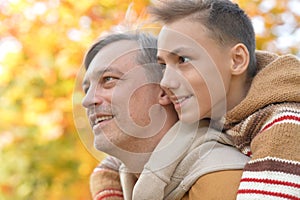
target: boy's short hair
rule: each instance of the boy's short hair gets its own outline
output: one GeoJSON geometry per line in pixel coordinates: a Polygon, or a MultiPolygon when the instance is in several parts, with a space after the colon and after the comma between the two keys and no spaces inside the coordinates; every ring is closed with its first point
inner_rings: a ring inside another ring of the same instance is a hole
{"type": "Polygon", "coordinates": [[[255,53],[256,46],[254,29],[251,20],[239,6],[229,0],[159,0],[159,4],[149,7],[149,11],[157,20],[167,24],[185,18],[193,22],[199,22],[207,28],[211,32],[211,37],[221,45],[230,45],[238,43],[243,43],[248,49],[250,56],[250,60],[248,68],[248,77],[250,78],[255,76],[257,72],[255,53]]]}

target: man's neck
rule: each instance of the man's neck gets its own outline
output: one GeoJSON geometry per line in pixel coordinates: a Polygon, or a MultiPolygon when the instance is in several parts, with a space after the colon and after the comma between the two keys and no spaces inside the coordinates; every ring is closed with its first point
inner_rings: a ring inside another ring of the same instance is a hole
{"type": "MultiPolygon", "coordinates": [[[[138,177],[143,170],[145,165],[148,161],[152,153],[155,149],[161,140],[171,128],[178,120],[176,113],[171,104],[164,108],[160,109],[167,114],[166,120],[163,126],[158,133],[149,138],[139,139],[131,143],[131,150],[124,148],[117,148],[113,147],[110,152],[106,152],[122,161],[126,167],[130,172],[134,174],[138,177]]],[[[126,147],[128,148],[128,143],[126,147]]]]}
{"type": "Polygon", "coordinates": [[[145,164],[148,162],[150,155],[151,157],[151,153],[134,153],[121,150],[117,152],[112,152],[111,155],[119,159],[126,167],[129,173],[135,174],[138,178],[139,174],[143,171],[145,164]]]}

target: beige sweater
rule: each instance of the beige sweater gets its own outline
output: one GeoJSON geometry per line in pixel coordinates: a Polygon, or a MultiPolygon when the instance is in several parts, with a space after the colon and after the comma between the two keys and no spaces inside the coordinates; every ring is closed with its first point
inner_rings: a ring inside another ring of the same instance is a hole
{"type": "Polygon", "coordinates": [[[151,156],[139,178],[135,184],[131,183],[128,184],[128,180],[132,180],[132,174],[122,173],[127,170],[121,169],[121,180],[125,200],[140,200],[144,199],[149,200],[180,200],[190,189],[197,180],[204,175],[217,171],[243,169],[245,164],[249,159],[232,146],[231,141],[222,133],[213,129],[208,128],[209,122],[201,121],[200,128],[198,128],[198,124],[194,125],[187,125],[179,122],[172,127],[160,142],[151,156]]]}
{"type": "MultiPolygon", "coordinates": [[[[203,175],[218,171],[242,169],[249,158],[240,153],[237,149],[233,148],[230,140],[223,134],[213,129],[208,128],[209,123],[202,121],[200,127],[196,126],[186,125],[179,122],[171,128],[153,152],[149,160],[146,164],[138,180],[123,164],[118,170],[120,175],[121,187],[116,184],[118,179],[117,173],[112,171],[110,175],[108,169],[115,168],[114,163],[118,168],[119,162],[106,164],[107,168],[103,170],[103,162],[102,169],[96,170],[91,179],[91,187],[94,199],[117,199],[121,197],[121,190],[125,200],[139,200],[143,199],[152,200],[166,199],[172,200],[181,199],[193,186],[196,181],[203,175]],[[104,176],[110,176],[110,180],[104,176]]],[[[232,192],[228,194],[234,196],[237,187],[231,186],[232,192]]],[[[236,180],[241,178],[239,173],[236,180]]],[[[109,156],[109,160],[114,162],[112,158],[109,156]]],[[[193,196],[198,195],[193,192],[193,196]]],[[[184,199],[188,199],[187,194],[184,199]]]]}

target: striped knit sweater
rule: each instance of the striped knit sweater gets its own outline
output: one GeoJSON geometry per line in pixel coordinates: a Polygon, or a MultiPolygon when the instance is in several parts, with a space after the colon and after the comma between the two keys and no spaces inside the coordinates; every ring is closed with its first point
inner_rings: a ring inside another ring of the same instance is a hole
{"type": "Polygon", "coordinates": [[[251,160],[246,165],[242,177],[237,198],[238,200],[267,199],[287,199],[300,200],[300,61],[295,57],[290,55],[280,56],[263,52],[257,52],[257,60],[260,70],[253,80],[249,91],[245,99],[233,109],[226,114],[225,119],[224,131],[232,137],[237,148],[247,155],[251,156],[251,160]]]}
{"type": "Polygon", "coordinates": [[[123,194],[122,187],[120,181],[119,167],[122,163],[117,159],[113,157],[109,156],[108,156],[96,167],[91,175],[90,180],[90,186],[92,197],[93,200],[123,200],[123,194]]]}

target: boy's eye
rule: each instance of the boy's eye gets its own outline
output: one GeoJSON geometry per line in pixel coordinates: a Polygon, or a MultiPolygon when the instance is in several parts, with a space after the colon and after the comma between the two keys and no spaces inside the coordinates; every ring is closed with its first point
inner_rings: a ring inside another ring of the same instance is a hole
{"type": "Polygon", "coordinates": [[[158,64],[161,68],[163,74],[165,71],[166,65],[167,64],[162,61],[158,61],[158,64]]]}
{"type": "Polygon", "coordinates": [[[166,68],[166,64],[164,63],[159,63],[160,66],[162,70],[162,73],[164,73],[166,68]]]}
{"type": "Polygon", "coordinates": [[[163,68],[165,68],[166,64],[163,62],[158,62],[159,65],[163,68]]]}
{"type": "Polygon", "coordinates": [[[185,63],[190,61],[190,59],[186,57],[182,56],[179,56],[179,63],[185,63]]]}

